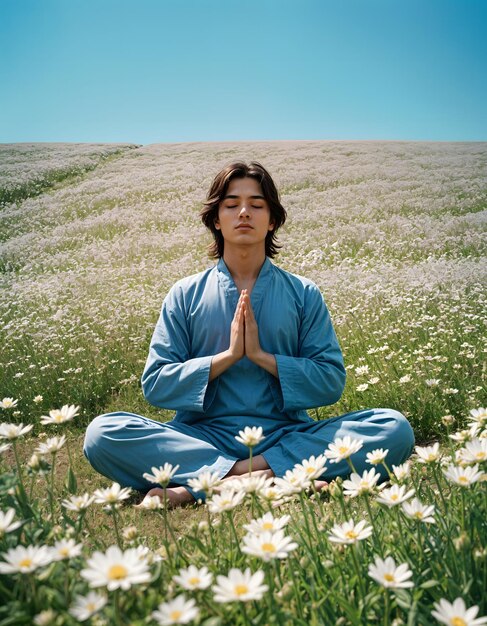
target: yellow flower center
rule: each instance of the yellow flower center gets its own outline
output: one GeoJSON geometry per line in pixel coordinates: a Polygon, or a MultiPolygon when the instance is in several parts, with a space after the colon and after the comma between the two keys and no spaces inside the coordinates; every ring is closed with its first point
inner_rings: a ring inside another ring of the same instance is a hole
{"type": "Polygon", "coordinates": [[[428,456],[427,460],[430,461],[434,461],[436,459],[436,455],[431,453],[428,456]]]}
{"type": "Polygon", "coordinates": [[[108,578],[111,580],[120,580],[126,577],[128,573],[128,572],[127,568],[122,565],[118,564],[114,565],[109,569],[108,574],[108,578]]]}
{"type": "Polygon", "coordinates": [[[195,576],[193,577],[191,577],[188,581],[190,585],[195,585],[199,584],[201,579],[199,577],[195,576]]]}
{"type": "Polygon", "coordinates": [[[391,500],[395,501],[400,497],[396,494],[392,494],[391,496],[391,500]]]}
{"type": "Polygon", "coordinates": [[[345,536],[350,539],[355,539],[359,536],[358,535],[355,531],[351,530],[350,530],[345,533],[345,536]]]}
{"type": "Polygon", "coordinates": [[[468,482],[469,482],[467,477],[463,475],[464,476],[459,476],[458,481],[463,484],[468,484],[468,482]]]}
{"type": "Polygon", "coordinates": [[[480,461],[485,459],[486,457],[486,455],[482,450],[475,455],[476,459],[480,461]]]}
{"type": "Polygon", "coordinates": [[[274,544],[270,543],[263,543],[261,547],[263,551],[268,552],[275,552],[276,550],[276,548],[274,544]]]}
{"type": "Polygon", "coordinates": [[[31,558],[25,557],[27,558],[22,559],[19,564],[19,567],[24,568],[30,567],[31,566],[33,562],[31,558]]]}
{"type": "Polygon", "coordinates": [[[59,550],[59,554],[64,557],[70,556],[69,555],[69,548],[65,547],[59,550]]]}
{"type": "Polygon", "coordinates": [[[234,589],[235,593],[237,596],[241,596],[247,593],[248,593],[248,586],[244,584],[239,584],[241,585],[236,585],[234,589]]]}
{"type": "Polygon", "coordinates": [[[55,421],[59,423],[63,421],[63,415],[61,414],[56,414],[55,417],[55,421]]]}
{"type": "Polygon", "coordinates": [[[306,469],[306,473],[308,474],[312,474],[315,470],[315,468],[310,466],[309,465],[306,469]]]}
{"type": "Polygon", "coordinates": [[[338,449],[340,454],[344,454],[348,451],[348,447],[344,446],[342,446],[338,449]]]}
{"type": "Polygon", "coordinates": [[[450,622],[452,626],[467,626],[467,622],[465,622],[462,618],[458,617],[453,617],[450,622]]]}
{"type": "Polygon", "coordinates": [[[263,529],[266,530],[272,530],[274,527],[273,522],[264,522],[262,526],[263,529]]]}
{"type": "Polygon", "coordinates": [[[178,610],[175,610],[170,613],[170,618],[174,621],[179,620],[183,614],[182,611],[178,610]]]}
{"type": "Polygon", "coordinates": [[[420,520],[423,519],[423,513],[420,511],[416,511],[414,514],[415,517],[420,520]]]}
{"type": "Polygon", "coordinates": [[[95,603],[91,602],[89,602],[86,604],[86,608],[90,613],[95,611],[97,607],[96,607],[95,603]]]}
{"type": "Polygon", "coordinates": [[[385,575],[384,573],[384,580],[388,582],[394,582],[395,580],[394,576],[391,574],[390,573],[386,573],[385,575]]]}

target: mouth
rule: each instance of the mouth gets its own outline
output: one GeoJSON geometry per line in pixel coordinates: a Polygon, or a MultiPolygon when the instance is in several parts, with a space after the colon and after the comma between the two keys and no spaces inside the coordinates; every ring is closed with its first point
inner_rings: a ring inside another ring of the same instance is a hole
{"type": "Polygon", "coordinates": [[[254,228],[248,224],[241,224],[236,227],[237,230],[249,230],[254,228]]]}

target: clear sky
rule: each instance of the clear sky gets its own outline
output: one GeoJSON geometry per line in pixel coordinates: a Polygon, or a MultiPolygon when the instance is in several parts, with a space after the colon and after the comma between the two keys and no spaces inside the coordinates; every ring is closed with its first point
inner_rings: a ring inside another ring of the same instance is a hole
{"type": "Polygon", "coordinates": [[[165,142],[297,139],[359,139],[472,141],[487,140],[487,0],[0,0],[0,142],[50,141],[159,143],[165,142]]]}

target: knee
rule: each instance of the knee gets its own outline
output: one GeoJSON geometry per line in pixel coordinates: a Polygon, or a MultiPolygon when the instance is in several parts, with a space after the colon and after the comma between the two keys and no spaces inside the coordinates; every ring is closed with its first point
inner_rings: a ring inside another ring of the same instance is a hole
{"type": "Polygon", "coordinates": [[[85,456],[92,465],[96,458],[96,457],[103,449],[103,447],[107,441],[105,436],[107,429],[109,419],[111,414],[103,414],[93,419],[86,429],[83,451],[85,456]]]}
{"type": "Polygon", "coordinates": [[[405,460],[411,453],[415,443],[415,439],[413,430],[409,422],[405,416],[397,410],[391,409],[387,409],[387,416],[393,420],[393,436],[396,449],[399,449],[403,452],[405,460]]]}

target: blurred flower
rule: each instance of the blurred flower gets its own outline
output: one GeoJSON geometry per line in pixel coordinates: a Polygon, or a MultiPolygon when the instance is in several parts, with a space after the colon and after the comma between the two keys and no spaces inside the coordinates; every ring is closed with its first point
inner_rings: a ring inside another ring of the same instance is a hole
{"type": "Polygon", "coordinates": [[[94,502],[98,504],[114,504],[122,501],[130,497],[132,489],[128,487],[122,489],[120,485],[121,484],[114,482],[110,488],[103,489],[99,489],[95,490],[93,494],[94,498],[94,502]]]}
{"type": "Polygon", "coordinates": [[[449,626],[481,626],[487,623],[487,617],[475,618],[480,608],[475,605],[467,609],[464,600],[460,597],[455,599],[452,604],[445,599],[441,599],[433,604],[435,609],[431,613],[438,621],[449,626]]]}
{"type": "Polygon", "coordinates": [[[296,493],[300,493],[301,491],[309,489],[311,486],[311,479],[302,471],[298,471],[294,470],[287,470],[284,477],[275,477],[274,480],[275,485],[281,493],[281,495],[290,495],[296,493]]]}
{"type": "Polygon", "coordinates": [[[120,588],[125,590],[129,589],[132,585],[149,582],[151,576],[146,561],[140,559],[136,549],[132,548],[124,552],[117,546],[110,546],[105,553],[96,551],[91,558],[87,560],[87,568],[81,570],[81,576],[87,580],[91,587],[95,587],[106,586],[109,591],[120,588]]]}
{"type": "Polygon", "coordinates": [[[473,409],[470,411],[470,415],[469,417],[470,421],[475,422],[482,426],[486,423],[487,423],[487,408],[482,407],[477,409],[473,409]]]}
{"type": "Polygon", "coordinates": [[[193,599],[186,600],[185,595],[180,595],[172,600],[159,604],[158,609],[152,613],[153,619],[161,626],[169,626],[173,624],[186,624],[192,621],[198,617],[199,611],[193,599]]]}
{"type": "Polygon", "coordinates": [[[33,400],[33,402],[37,404],[43,401],[43,396],[41,395],[36,395],[33,400]]]}
{"type": "Polygon", "coordinates": [[[215,488],[220,485],[221,481],[217,472],[201,472],[196,478],[192,478],[187,481],[189,487],[196,492],[200,491],[204,492],[207,496],[211,496],[215,488]]]}
{"type": "Polygon", "coordinates": [[[274,532],[265,531],[257,534],[248,534],[243,537],[243,545],[241,548],[242,552],[262,559],[266,562],[276,558],[281,559],[286,558],[290,552],[294,550],[298,547],[297,543],[293,542],[291,537],[285,535],[283,530],[278,530],[274,532]]]}
{"type": "Polygon", "coordinates": [[[1,555],[6,562],[0,562],[0,573],[5,574],[18,572],[23,573],[29,573],[34,571],[39,568],[49,564],[52,560],[50,549],[46,546],[41,546],[31,545],[26,547],[22,546],[18,546],[1,555]]]}
{"type": "Polygon", "coordinates": [[[168,486],[172,478],[179,468],[179,464],[173,467],[170,463],[165,463],[164,466],[156,467],[151,467],[152,474],[146,473],[143,474],[143,478],[144,478],[151,483],[159,484],[164,488],[168,486]]]}
{"type": "Polygon", "coordinates": [[[26,434],[32,430],[33,425],[26,425],[25,428],[22,423],[17,425],[8,423],[0,423],[0,439],[7,439],[12,441],[26,434]]]}
{"type": "Polygon", "coordinates": [[[415,446],[415,450],[418,456],[418,461],[422,463],[429,463],[436,462],[440,457],[439,446],[441,445],[437,442],[431,446],[425,447],[415,446]]]}
{"type": "Polygon", "coordinates": [[[406,486],[404,485],[400,486],[395,484],[391,487],[383,490],[377,498],[377,501],[388,506],[390,508],[403,502],[415,494],[414,488],[406,492],[406,486]]]}
{"type": "Polygon", "coordinates": [[[62,435],[61,437],[54,437],[47,439],[47,441],[43,443],[40,443],[36,449],[36,452],[42,455],[55,454],[62,448],[66,441],[66,436],[62,435]]]}
{"type": "Polygon", "coordinates": [[[127,541],[131,541],[135,539],[138,535],[138,531],[137,527],[133,525],[128,525],[130,526],[125,527],[122,532],[123,536],[127,541]]]}
{"type": "Polygon", "coordinates": [[[11,532],[21,526],[22,522],[19,521],[13,522],[12,521],[15,515],[15,509],[10,507],[5,513],[0,510],[0,540],[7,533],[11,532]]]}
{"type": "Polygon", "coordinates": [[[372,534],[373,530],[371,526],[366,526],[367,523],[364,519],[356,524],[351,519],[342,524],[335,524],[331,530],[328,538],[331,542],[343,544],[354,544],[361,540],[368,538],[372,534]]]}
{"type": "Polygon", "coordinates": [[[408,580],[413,575],[406,562],[396,567],[395,560],[391,557],[387,557],[384,561],[380,557],[376,557],[374,563],[369,566],[368,573],[370,577],[386,588],[404,588],[413,587],[414,583],[408,580]]]}
{"type": "Polygon", "coordinates": [[[152,496],[146,495],[140,504],[135,507],[140,508],[148,510],[157,510],[163,508],[163,503],[160,497],[156,495],[152,496]]]}
{"type": "Polygon", "coordinates": [[[401,384],[405,384],[406,383],[411,382],[412,378],[408,373],[407,375],[403,376],[399,379],[399,383],[401,384]]]}
{"type": "Polygon", "coordinates": [[[325,454],[321,454],[317,456],[312,456],[307,459],[302,460],[301,464],[295,464],[293,469],[297,472],[303,472],[309,480],[313,480],[319,478],[326,470],[325,466],[327,461],[325,454]]]}
{"type": "Polygon", "coordinates": [[[344,438],[337,438],[334,442],[329,444],[328,448],[325,452],[326,457],[330,460],[331,463],[336,463],[349,457],[363,447],[363,440],[357,439],[353,439],[349,436],[345,436],[344,438]]]}
{"type": "Polygon", "coordinates": [[[79,512],[84,510],[88,508],[92,504],[94,500],[94,496],[90,496],[90,495],[86,493],[79,496],[76,495],[62,501],[62,506],[67,509],[72,511],[79,512]]]}
{"type": "Polygon", "coordinates": [[[356,389],[356,391],[361,392],[365,391],[368,389],[369,385],[368,383],[363,383],[359,385],[358,385],[356,389]]]}
{"type": "Polygon", "coordinates": [[[367,493],[373,492],[381,475],[373,467],[369,470],[365,470],[361,477],[358,473],[353,472],[348,479],[343,482],[344,494],[353,497],[367,493]]]}
{"type": "Polygon", "coordinates": [[[54,409],[49,412],[49,416],[41,416],[40,423],[44,425],[49,424],[60,424],[65,423],[72,420],[78,413],[81,407],[73,405],[65,405],[60,409],[54,409]]]}
{"type": "Polygon", "coordinates": [[[204,589],[208,588],[211,585],[213,577],[206,566],[199,569],[191,564],[188,568],[180,570],[178,575],[173,576],[173,580],[182,587],[187,590],[204,589]]]}
{"type": "Polygon", "coordinates": [[[397,466],[393,465],[392,464],[392,468],[394,475],[398,481],[402,481],[406,479],[406,478],[410,476],[410,463],[411,462],[407,461],[406,462],[397,466]]]}
{"type": "Polygon", "coordinates": [[[82,550],[82,544],[76,544],[75,539],[61,539],[55,543],[51,551],[51,558],[55,561],[76,557],[80,555],[82,550]]]}
{"type": "Polygon", "coordinates": [[[472,466],[463,467],[450,464],[443,472],[447,479],[463,487],[467,487],[480,480],[483,474],[479,469],[478,463],[472,466]]]}
{"type": "Polygon", "coordinates": [[[426,385],[432,387],[437,386],[441,383],[440,379],[428,379],[424,381],[426,385]]]}
{"type": "Polygon", "coordinates": [[[369,373],[369,366],[367,365],[363,365],[361,366],[357,366],[355,369],[355,373],[357,376],[364,375],[369,373]]]}
{"type": "Polygon", "coordinates": [[[47,609],[38,614],[34,617],[33,621],[36,626],[51,626],[56,618],[56,613],[51,609],[47,609]]]}
{"type": "Polygon", "coordinates": [[[0,408],[5,409],[9,409],[14,407],[17,406],[18,401],[19,400],[8,397],[4,397],[0,402],[0,408]]]}
{"type": "Polygon", "coordinates": [[[69,609],[69,613],[79,621],[86,621],[105,606],[107,602],[107,599],[101,595],[91,590],[86,596],[76,595],[73,606],[69,609]]]}
{"type": "Polygon", "coordinates": [[[435,505],[425,505],[420,502],[418,498],[414,497],[412,501],[402,503],[402,508],[407,517],[426,523],[436,523],[433,516],[435,509],[435,505]]]}
{"type": "Polygon", "coordinates": [[[243,528],[250,533],[256,534],[268,531],[274,531],[283,529],[291,519],[289,515],[285,515],[281,517],[274,518],[271,512],[267,512],[261,517],[257,519],[251,520],[251,522],[243,525],[243,528]]]}
{"type": "Polygon", "coordinates": [[[460,449],[458,452],[461,460],[467,463],[479,463],[487,460],[487,439],[474,439],[466,443],[464,448],[460,449]]]}
{"type": "Polygon", "coordinates": [[[7,443],[5,444],[0,444],[0,454],[5,452],[11,448],[11,444],[7,443]]]}
{"type": "Polygon", "coordinates": [[[207,502],[208,507],[211,513],[220,513],[224,511],[232,510],[242,502],[245,496],[245,492],[243,490],[236,492],[232,489],[225,489],[219,494],[214,494],[211,500],[207,502]]]}
{"type": "Polygon", "coordinates": [[[259,426],[260,427],[245,427],[244,430],[239,431],[239,436],[234,436],[237,441],[250,448],[254,447],[260,443],[265,437],[263,434],[263,428],[259,426]]]}
{"type": "Polygon", "coordinates": [[[389,451],[388,449],[384,450],[385,449],[376,449],[366,454],[366,462],[373,465],[378,465],[384,461],[389,451]]]}
{"type": "Polygon", "coordinates": [[[217,576],[217,584],[212,587],[214,594],[214,601],[222,603],[237,601],[241,601],[260,600],[268,589],[267,585],[263,584],[264,576],[264,572],[260,570],[252,574],[249,567],[244,572],[233,567],[226,576],[221,575],[217,576]]]}

